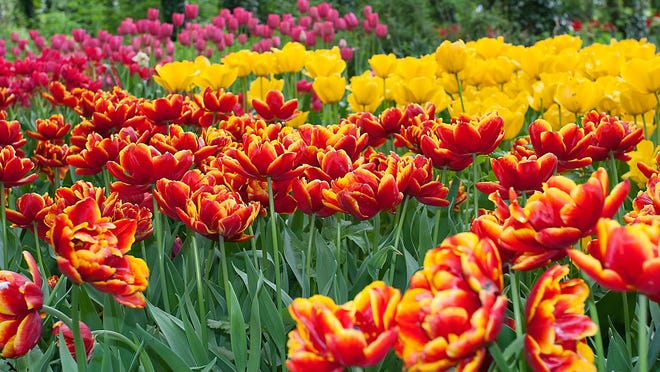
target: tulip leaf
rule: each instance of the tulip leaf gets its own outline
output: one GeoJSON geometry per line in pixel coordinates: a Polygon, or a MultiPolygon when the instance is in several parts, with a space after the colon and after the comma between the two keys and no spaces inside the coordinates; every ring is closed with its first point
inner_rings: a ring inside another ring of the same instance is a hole
{"type": "Polygon", "coordinates": [[[66,346],[67,344],[62,333],[61,328],[58,336],[59,342],[59,349],[60,361],[63,371],[77,371],[77,366],[76,362],[66,346]]]}
{"type": "Polygon", "coordinates": [[[171,349],[170,353],[175,352],[189,365],[194,364],[194,358],[190,350],[184,330],[183,322],[179,319],[155,306],[149,303],[147,305],[147,309],[160,329],[171,349]]]}
{"type": "Polygon", "coordinates": [[[338,264],[332,250],[323,237],[322,238],[318,233],[315,238],[315,246],[317,254],[316,261],[316,281],[318,284],[318,293],[324,295],[328,295],[333,285],[338,264]]]}
{"type": "Polygon", "coordinates": [[[255,293],[252,302],[249,326],[250,342],[250,348],[247,369],[249,371],[256,371],[260,370],[261,350],[262,327],[261,322],[259,307],[258,293],[255,293]]]}
{"type": "Polygon", "coordinates": [[[304,271],[303,269],[305,260],[304,253],[306,246],[304,242],[300,240],[293,234],[288,226],[284,224],[284,228],[282,232],[282,244],[284,257],[291,271],[302,288],[303,292],[307,293],[309,289],[308,284],[304,277],[304,271]]]}
{"type": "Polygon", "coordinates": [[[195,360],[198,364],[203,363],[207,363],[209,359],[207,354],[208,346],[204,345],[204,341],[200,339],[201,329],[201,324],[196,312],[195,311],[188,295],[184,295],[183,301],[186,306],[181,306],[181,317],[183,320],[185,334],[191,351],[195,360]]]}
{"type": "Polygon", "coordinates": [[[384,249],[379,249],[372,253],[365,261],[366,267],[369,274],[372,280],[375,280],[379,278],[380,272],[384,265],[387,260],[387,257],[391,249],[384,249]]]}
{"type": "Polygon", "coordinates": [[[258,293],[259,302],[258,300],[259,311],[262,317],[264,328],[267,332],[274,340],[280,354],[284,353],[286,345],[286,335],[283,317],[278,312],[275,304],[268,292],[269,291],[263,290],[258,293]]]}
{"type": "Polygon", "coordinates": [[[231,346],[234,357],[235,364],[239,372],[247,370],[247,352],[246,327],[240,304],[237,298],[232,285],[229,284],[231,307],[229,316],[230,318],[230,328],[231,346]]]}
{"type": "Polygon", "coordinates": [[[616,329],[610,322],[610,336],[608,345],[606,364],[606,369],[609,371],[631,371],[632,369],[631,359],[628,355],[627,348],[625,342],[616,329]]]}
{"type": "Polygon", "coordinates": [[[146,347],[151,350],[173,371],[189,371],[190,369],[188,365],[175,351],[175,349],[170,347],[147,332],[138,325],[136,327],[136,333],[144,339],[146,347]]]}

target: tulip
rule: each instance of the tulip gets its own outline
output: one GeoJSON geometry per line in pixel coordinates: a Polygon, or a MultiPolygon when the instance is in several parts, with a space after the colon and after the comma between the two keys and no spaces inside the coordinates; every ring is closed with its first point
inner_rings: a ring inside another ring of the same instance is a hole
{"type": "Polygon", "coordinates": [[[397,305],[401,296],[399,291],[378,281],[364,288],[352,301],[340,306],[336,305],[330,298],[318,294],[307,299],[297,298],[289,307],[289,311],[297,326],[289,333],[287,345],[289,352],[289,358],[286,362],[287,368],[292,371],[335,371],[352,366],[367,367],[377,365],[394,345],[397,335],[394,319],[397,305]]]}
{"type": "Polygon", "coordinates": [[[15,94],[10,91],[8,87],[0,87],[0,111],[3,111],[8,109],[15,102],[17,97],[15,94]]]}
{"type": "Polygon", "coordinates": [[[211,88],[211,90],[216,91],[229,88],[234,83],[237,78],[238,74],[237,68],[223,64],[217,64],[213,63],[201,68],[199,74],[192,79],[193,84],[199,87],[203,90],[207,88],[211,88]]]}
{"type": "Polygon", "coordinates": [[[636,90],[643,93],[655,93],[657,98],[658,91],[660,93],[660,57],[656,56],[647,59],[635,58],[630,60],[621,67],[621,77],[636,90]]]}
{"type": "Polygon", "coordinates": [[[88,282],[100,291],[111,294],[120,304],[135,308],[142,308],[147,304],[142,293],[147,288],[149,271],[144,261],[126,254],[135,240],[135,235],[137,224],[135,220],[125,219],[112,221],[109,217],[102,217],[98,204],[92,197],[87,197],[66,208],[56,216],[49,234],[59,270],[73,282],[77,284],[88,282]]]}
{"type": "Polygon", "coordinates": [[[586,133],[583,128],[579,128],[576,124],[568,124],[564,126],[557,132],[553,132],[550,123],[542,119],[538,119],[531,123],[529,127],[530,139],[536,154],[539,156],[549,153],[553,153],[558,158],[558,172],[568,169],[577,169],[591,164],[592,160],[589,156],[588,149],[592,143],[594,134],[586,133]]]}
{"type": "Polygon", "coordinates": [[[586,337],[595,335],[598,331],[596,324],[584,314],[584,303],[589,294],[589,286],[581,279],[572,279],[561,282],[559,281],[570,272],[568,266],[554,265],[543,273],[533,286],[527,298],[525,308],[526,329],[525,342],[525,357],[533,371],[596,371],[593,352],[586,342],[586,337]]]}
{"type": "Polygon", "coordinates": [[[503,286],[501,262],[494,244],[490,239],[479,239],[474,233],[460,233],[444,240],[441,245],[425,253],[424,267],[410,278],[410,286],[399,303],[395,319],[399,329],[399,341],[395,347],[396,354],[403,360],[405,370],[446,370],[454,367],[458,370],[478,370],[485,357],[487,345],[495,340],[503,323],[508,299],[501,294],[503,286]]]}
{"type": "Polygon", "coordinates": [[[586,114],[583,119],[582,124],[585,129],[585,133],[594,132],[594,136],[595,144],[593,144],[590,150],[592,161],[599,161],[606,160],[610,154],[614,157],[620,160],[626,161],[630,159],[627,153],[633,151],[636,145],[644,139],[643,130],[628,122],[620,120],[615,117],[593,111],[586,114]],[[597,157],[599,150],[602,155],[597,157]]]}
{"type": "Polygon", "coordinates": [[[552,176],[557,166],[557,158],[554,154],[548,153],[538,158],[534,155],[528,158],[527,157],[519,158],[512,154],[508,154],[499,158],[490,158],[491,167],[498,182],[480,182],[476,184],[477,189],[482,192],[488,194],[499,191],[502,196],[507,196],[510,188],[512,188],[518,193],[526,191],[542,190],[542,184],[552,176]]]}
{"type": "Polygon", "coordinates": [[[435,57],[439,65],[447,72],[453,74],[460,72],[465,67],[468,55],[466,46],[462,39],[455,42],[451,42],[448,40],[444,40],[437,48],[435,52],[435,57]]]}
{"type": "Polygon", "coordinates": [[[450,201],[446,200],[449,189],[436,179],[433,179],[433,173],[431,160],[421,155],[413,156],[406,156],[402,158],[397,165],[399,169],[398,171],[397,178],[404,174],[409,178],[406,184],[401,189],[404,195],[415,197],[421,203],[438,207],[448,206],[450,201]]]}
{"type": "Polygon", "coordinates": [[[472,117],[463,115],[456,119],[452,120],[452,124],[440,123],[437,129],[438,138],[442,141],[444,147],[453,152],[459,154],[490,154],[500,143],[504,135],[502,118],[494,114],[490,114],[482,117],[472,117]]]}
{"type": "MultiPolygon", "coordinates": [[[[74,337],[72,330],[62,321],[56,321],[52,327],[52,333],[57,336],[61,331],[67,348],[75,360],[78,360],[75,352],[74,337]]],[[[79,327],[86,355],[87,362],[91,361],[95,345],[95,340],[89,327],[84,322],[80,321],[79,323],[79,327]]]]}
{"type": "Polygon", "coordinates": [[[314,79],[321,77],[325,77],[342,74],[346,67],[346,62],[342,60],[339,48],[335,47],[334,49],[326,50],[307,51],[305,59],[305,69],[308,75],[314,79]]]}
{"type": "MultiPolygon", "coordinates": [[[[0,111],[0,147],[12,146],[15,150],[19,150],[27,141],[23,136],[21,130],[21,126],[19,122],[14,120],[10,121],[4,120],[6,119],[6,115],[4,111],[0,111]]],[[[21,154],[22,157],[22,151],[21,154]]]]}
{"type": "Polygon", "coordinates": [[[54,114],[48,119],[36,119],[36,132],[28,130],[26,132],[29,136],[38,140],[47,141],[60,139],[68,133],[71,127],[71,123],[64,123],[64,117],[60,114],[54,114]]]}
{"type": "Polygon", "coordinates": [[[155,66],[156,73],[153,77],[155,82],[171,93],[188,91],[192,88],[194,79],[199,73],[199,67],[194,62],[188,61],[177,61],[155,66]]]}
{"type": "Polygon", "coordinates": [[[347,98],[348,103],[351,111],[356,112],[375,112],[383,100],[383,82],[380,78],[373,77],[367,73],[361,75],[351,77],[349,88],[351,91],[347,98]]]}
{"type": "MultiPolygon", "coordinates": [[[[435,133],[424,133],[425,128],[420,126],[421,127],[409,127],[419,133],[421,135],[413,137],[420,137],[419,142],[419,151],[427,157],[431,159],[434,167],[438,169],[443,169],[445,168],[456,171],[461,171],[474,162],[471,154],[462,154],[454,152],[448,149],[435,133]]],[[[397,139],[403,138],[398,136],[397,135],[397,139]]]]}
{"type": "Polygon", "coordinates": [[[68,151],[68,145],[61,145],[47,141],[38,141],[32,157],[36,168],[42,173],[46,175],[52,185],[56,176],[61,180],[64,178],[68,169],[66,159],[68,151]]]}
{"type": "Polygon", "coordinates": [[[595,83],[586,79],[583,80],[577,79],[558,83],[556,92],[555,93],[555,99],[562,107],[564,109],[576,115],[581,115],[596,107],[602,97],[603,93],[595,83]]]}
{"type": "Polygon", "coordinates": [[[292,118],[298,106],[298,100],[294,99],[284,102],[284,97],[281,91],[275,90],[271,90],[266,94],[265,101],[260,100],[256,98],[252,100],[252,106],[262,119],[268,122],[277,122],[286,121],[292,118]]]}
{"type": "Polygon", "coordinates": [[[22,158],[19,156],[13,146],[9,145],[4,147],[0,151],[0,183],[6,188],[17,186],[32,182],[37,178],[37,174],[28,175],[34,166],[33,162],[28,159],[22,158]]]}
{"type": "Polygon", "coordinates": [[[376,54],[371,57],[368,61],[371,68],[376,76],[385,79],[395,72],[395,68],[396,70],[397,59],[394,54],[391,53],[386,55],[384,54],[376,54]]]}
{"type": "Polygon", "coordinates": [[[327,76],[319,76],[314,79],[313,86],[314,91],[325,105],[326,104],[335,103],[339,101],[343,98],[346,88],[346,83],[345,78],[338,74],[335,74],[327,76]]]}
{"type": "Polygon", "coordinates": [[[628,180],[616,185],[610,192],[607,174],[604,168],[598,168],[584,184],[578,185],[573,181],[563,176],[553,176],[543,186],[543,192],[532,195],[523,208],[513,199],[510,207],[511,217],[506,220],[498,243],[502,248],[514,251],[517,255],[513,269],[518,270],[529,270],[543,266],[551,261],[564,257],[567,249],[581,238],[592,234],[600,218],[612,218],[625,199],[630,187],[628,180]]]}
{"type": "Polygon", "coordinates": [[[248,93],[247,92],[248,101],[251,102],[255,99],[265,101],[267,93],[272,90],[282,91],[284,84],[284,80],[276,79],[275,78],[269,79],[262,76],[254,80],[250,85],[248,93]]]}
{"type": "Polygon", "coordinates": [[[118,161],[112,161],[107,164],[108,171],[120,181],[132,185],[153,185],[159,178],[180,179],[185,172],[189,169],[193,161],[193,156],[191,150],[182,150],[173,154],[168,152],[162,153],[152,146],[141,143],[137,144],[130,144],[121,150],[118,157],[118,161]]]}
{"type": "Polygon", "coordinates": [[[287,42],[282,48],[281,50],[275,50],[274,53],[278,66],[278,70],[284,73],[295,73],[301,71],[304,65],[305,65],[306,49],[303,44],[296,42],[287,42]]]}
{"type": "Polygon", "coordinates": [[[655,220],[648,224],[640,223],[622,226],[618,222],[607,219],[603,219],[598,222],[596,230],[596,240],[592,240],[588,247],[588,255],[576,250],[569,250],[568,254],[576,266],[605,288],[616,291],[638,291],[646,295],[653,301],[660,301],[660,290],[657,285],[657,279],[660,262],[658,247],[660,243],[660,221],[655,220]]]}
{"type": "Polygon", "coordinates": [[[183,107],[183,97],[179,94],[170,94],[163,98],[157,98],[154,100],[146,100],[140,104],[140,111],[150,120],[156,125],[167,125],[176,120],[181,116],[183,107]]]}
{"type": "Polygon", "coordinates": [[[27,264],[32,277],[32,281],[20,274],[4,270],[0,271],[0,299],[3,305],[0,311],[0,348],[2,348],[1,356],[5,358],[16,358],[24,355],[36,346],[41,337],[42,327],[42,320],[39,312],[43,306],[42,279],[36,263],[30,252],[24,251],[23,256],[27,264]]]}
{"type": "Polygon", "coordinates": [[[41,195],[34,193],[26,193],[17,198],[16,203],[16,210],[8,209],[6,211],[8,220],[14,224],[13,227],[17,227],[30,230],[34,232],[34,224],[36,224],[41,236],[45,236],[47,229],[45,222],[45,217],[48,213],[49,209],[53,204],[53,201],[48,194],[41,195]]]}

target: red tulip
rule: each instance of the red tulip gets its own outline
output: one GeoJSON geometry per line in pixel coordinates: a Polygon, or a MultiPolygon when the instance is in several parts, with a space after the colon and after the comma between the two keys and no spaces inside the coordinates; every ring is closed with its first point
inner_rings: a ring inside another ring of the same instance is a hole
{"type": "Polygon", "coordinates": [[[552,176],[557,166],[557,157],[551,153],[547,153],[538,158],[534,155],[527,157],[519,158],[511,153],[498,158],[490,158],[491,167],[498,182],[480,182],[476,184],[477,189],[484,193],[489,194],[495,191],[500,191],[501,195],[508,198],[508,194],[509,188],[513,188],[517,193],[542,190],[542,184],[552,176]]]}
{"type": "Polygon", "coordinates": [[[182,113],[183,105],[183,97],[179,94],[170,94],[165,97],[152,100],[144,100],[139,106],[141,112],[144,115],[157,126],[167,125],[179,119],[182,113]]]}
{"type": "Polygon", "coordinates": [[[267,122],[285,122],[293,117],[298,106],[298,99],[293,99],[285,102],[282,92],[275,90],[269,90],[266,94],[265,101],[256,98],[252,100],[252,105],[258,115],[267,122]]]}
{"type": "Polygon", "coordinates": [[[560,282],[562,278],[568,274],[570,269],[566,266],[554,265],[543,273],[533,286],[527,298],[525,308],[526,329],[525,342],[525,356],[531,368],[535,371],[595,371],[593,352],[588,345],[585,338],[596,334],[598,328],[584,313],[584,303],[589,294],[589,286],[581,279],[572,279],[560,282]]]}
{"type": "MultiPolygon", "coordinates": [[[[58,336],[61,330],[67,348],[75,360],[78,360],[75,352],[74,337],[72,330],[62,321],[56,321],[52,327],[52,334],[58,336]]],[[[86,354],[86,358],[88,362],[90,361],[92,356],[95,345],[95,340],[89,327],[82,321],[78,323],[86,354]]]]}
{"type": "Polygon", "coordinates": [[[436,130],[437,135],[447,150],[457,154],[489,154],[495,150],[503,138],[504,134],[504,129],[503,119],[499,116],[495,114],[490,114],[482,117],[474,117],[462,115],[455,119],[453,119],[451,124],[440,123],[436,130]]]}
{"type": "Polygon", "coordinates": [[[180,179],[192,164],[193,160],[192,152],[188,150],[182,150],[173,154],[168,152],[162,153],[152,146],[140,143],[138,144],[130,144],[123,148],[119,153],[118,162],[114,161],[108,163],[107,166],[109,172],[120,181],[132,185],[153,185],[158,180],[162,178],[175,179],[180,179]]]}
{"type": "Polygon", "coordinates": [[[623,161],[627,161],[631,158],[627,153],[635,150],[635,146],[644,139],[643,128],[637,127],[629,122],[620,120],[616,117],[607,115],[603,113],[600,114],[595,111],[591,111],[584,116],[582,123],[586,133],[594,132],[594,136],[593,153],[589,153],[593,161],[600,161],[608,159],[610,152],[616,158],[623,161]],[[596,150],[600,150],[600,156],[596,155],[596,150]]]}
{"type": "Polygon", "coordinates": [[[25,131],[29,136],[38,140],[46,141],[62,139],[63,137],[67,135],[71,127],[71,123],[64,123],[64,117],[60,114],[55,114],[46,119],[36,119],[36,132],[30,131],[25,131]]]}
{"type": "Polygon", "coordinates": [[[23,136],[21,130],[21,126],[19,122],[14,120],[12,121],[6,121],[6,115],[4,111],[0,111],[0,147],[12,146],[22,157],[23,155],[22,151],[18,150],[28,141],[23,136]]]}
{"type": "Polygon", "coordinates": [[[547,153],[552,153],[558,158],[558,171],[561,172],[567,169],[575,169],[587,166],[592,162],[588,149],[592,144],[594,133],[585,133],[585,130],[572,123],[565,125],[557,132],[553,132],[550,124],[541,118],[529,124],[530,139],[537,156],[541,156],[547,153]]]}
{"type": "Polygon", "coordinates": [[[43,306],[42,278],[37,268],[37,264],[29,252],[24,251],[23,255],[32,276],[32,281],[20,274],[4,270],[0,271],[0,300],[3,304],[0,308],[0,347],[2,351],[1,356],[5,358],[15,358],[24,355],[37,344],[41,337],[42,327],[42,320],[39,312],[43,306]]]}
{"type": "Polygon", "coordinates": [[[4,147],[0,151],[0,180],[6,188],[10,188],[16,186],[32,182],[37,178],[37,174],[28,175],[34,165],[30,159],[20,158],[13,146],[9,145],[4,147]]]}

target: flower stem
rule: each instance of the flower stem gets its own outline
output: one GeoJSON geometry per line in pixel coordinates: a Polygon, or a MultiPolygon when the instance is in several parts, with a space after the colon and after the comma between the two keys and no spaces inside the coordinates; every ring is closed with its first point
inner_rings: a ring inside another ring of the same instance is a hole
{"type": "Polygon", "coordinates": [[[131,348],[135,353],[139,354],[140,361],[145,372],[153,372],[154,370],[152,363],[147,354],[142,347],[137,345],[127,337],[121,334],[114,331],[102,329],[103,330],[96,330],[91,333],[96,337],[100,336],[114,338],[114,339],[122,342],[131,348]]]}
{"type": "MultiPolygon", "coordinates": [[[[307,249],[306,260],[305,272],[307,283],[307,291],[311,291],[311,258],[313,242],[314,242],[315,225],[316,213],[311,213],[309,237],[307,249]]],[[[310,293],[303,293],[303,297],[308,297],[310,293]]],[[[302,289],[305,290],[305,288],[302,289]]]]}
{"type": "Polygon", "coordinates": [[[501,350],[496,342],[492,342],[489,346],[488,349],[495,362],[497,370],[503,372],[509,372],[510,370],[505,358],[501,350]]]}
{"type": "Polygon", "coordinates": [[[80,291],[83,289],[78,285],[74,285],[72,289],[71,308],[71,328],[74,338],[75,353],[78,370],[83,372],[86,371],[87,365],[86,353],[80,329],[80,310],[79,301],[80,291]]]}
{"type": "Polygon", "coordinates": [[[403,202],[398,212],[394,243],[393,244],[393,251],[391,264],[389,276],[389,284],[393,286],[394,274],[396,266],[396,261],[398,253],[400,253],[397,248],[401,237],[401,233],[404,219],[408,204],[409,198],[405,197],[403,202]]]}
{"type": "Polygon", "coordinates": [[[41,252],[38,233],[37,228],[37,221],[33,222],[33,227],[35,243],[35,249],[37,256],[37,260],[39,267],[41,271],[44,276],[48,277],[49,274],[46,272],[45,267],[43,263],[42,253],[41,252]]]}
{"type": "Polygon", "coordinates": [[[205,303],[204,288],[202,282],[202,269],[199,257],[199,253],[197,241],[197,234],[191,231],[193,257],[194,261],[197,292],[199,317],[201,325],[201,332],[202,342],[206,344],[208,342],[207,329],[207,318],[206,314],[205,303]]]}
{"type": "Polygon", "coordinates": [[[226,252],[226,248],[224,242],[224,238],[221,234],[218,240],[220,253],[222,274],[223,276],[223,280],[225,295],[228,318],[230,317],[231,311],[231,307],[230,290],[228,273],[226,252]]]}
{"type": "Polygon", "coordinates": [[[6,219],[6,209],[5,202],[6,204],[5,189],[4,182],[0,181],[0,227],[2,235],[2,245],[3,243],[2,256],[0,262],[2,265],[1,269],[7,269],[8,265],[8,261],[9,249],[7,240],[6,219]]]}
{"type": "MultiPolygon", "coordinates": [[[[595,334],[596,360],[598,371],[605,371],[605,366],[604,361],[605,355],[602,337],[599,319],[598,313],[593,293],[593,292],[590,288],[588,300],[589,309],[589,313],[592,320],[596,325],[598,329],[597,333],[595,334]]],[[[586,283],[586,274],[582,273],[585,278],[586,283]]]]}
{"type": "Polygon", "coordinates": [[[643,372],[648,371],[647,359],[648,357],[647,322],[648,308],[648,297],[640,292],[638,295],[638,306],[639,310],[638,329],[638,371],[643,372]]]}
{"type": "Polygon", "coordinates": [[[628,355],[632,355],[631,344],[632,346],[631,335],[631,330],[630,317],[627,292],[623,291],[622,294],[623,305],[624,321],[624,328],[626,344],[628,355]]]}
{"type": "Polygon", "coordinates": [[[269,176],[267,179],[269,202],[269,209],[271,225],[271,234],[273,250],[273,257],[275,278],[276,290],[276,302],[278,313],[282,311],[281,287],[280,274],[279,250],[276,219],[277,215],[274,208],[274,201],[272,180],[269,176]]]}
{"type": "Polygon", "coordinates": [[[53,307],[47,305],[43,305],[41,309],[43,312],[60,320],[66,324],[71,330],[72,328],[72,322],[71,318],[59,310],[53,307]]]}
{"type": "Polygon", "coordinates": [[[156,199],[156,198],[152,196],[153,204],[154,233],[156,236],[158,252],[158,263],[161,291],[165,309],[168,314],[171,310],[165,272],[165,265],[164,261],[165,257],[165,249],[162,235],[161,216],[156,199]]]}
{"type": "Polygon", "coordinates": [[[463,99],[463,95],[461,82],[459,78],[458,73],[454,73],[457,84],[459,96],[460,101],[461,105],[462,112],[465,113],[465,108],[463,99]]]}
{"type": "MultiPolygon", "coordinates": [[[[509,273],[511,296],[513,303],[514,317],[515,331],[518,339],[524,337],[524,333],[521,314],[522,310],[520,300],[519,279],[519,273],[516,271],[509,273]]],[[[519,371],[524,371],[525,367],[523,359],[518,355],[519,371]]]]}
{"type": "Polygon", "coordinates": [[[478,182],[479,176],[477,160],[477,155],[478,154],[474,153],[472,154],[473,160],[473,165],[472,163],[473,169],[473,190],[474,197],[473,195],[474,201],[474,218],[476,219],[478,216],[479,211],[478,210],[479,191],[476,188],[476,183],[478,182]]]}

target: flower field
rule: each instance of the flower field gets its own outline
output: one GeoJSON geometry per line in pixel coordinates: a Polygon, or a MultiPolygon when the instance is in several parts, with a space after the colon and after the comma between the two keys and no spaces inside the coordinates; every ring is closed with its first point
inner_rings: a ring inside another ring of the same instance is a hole
{"type": "Polygon", "coordinates": [[[210,24],[196,23],[199,8],[191,4],[164,23],[154,8],[142,20],[125,19],[115,33],[77,29],[68,35],[13,34],[0,44],[0,370],[98,371],[443,371],[650,371],[660,368],[660,126],[660,56],[656,45],[643,39],[586,44],[580,37],[566,34],[549,37],[529,46],[510,44],[501,37],[441,42],[429,55],[405,56],[379,52],[389,30],[370,7],[342,15],[328,3],[298,2],[299,14],[270,14],[264,23],[243,8],[223,9],[210,24]]]}

